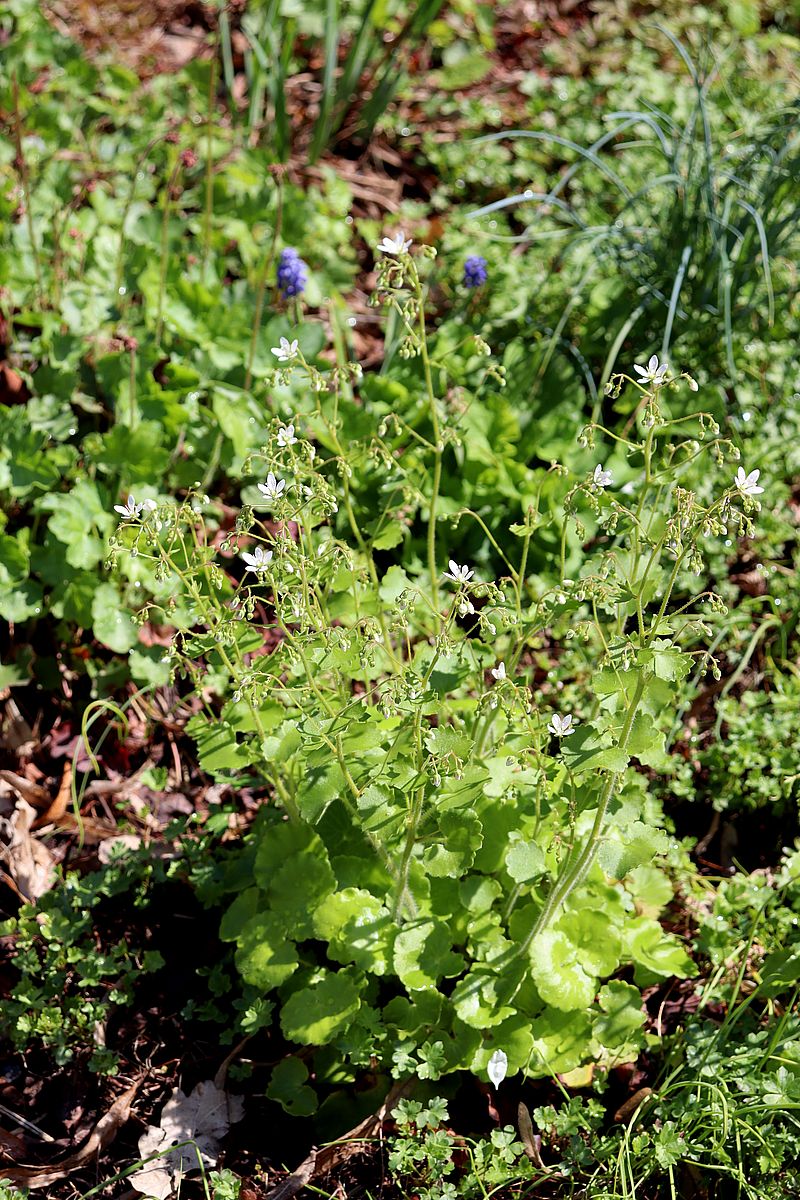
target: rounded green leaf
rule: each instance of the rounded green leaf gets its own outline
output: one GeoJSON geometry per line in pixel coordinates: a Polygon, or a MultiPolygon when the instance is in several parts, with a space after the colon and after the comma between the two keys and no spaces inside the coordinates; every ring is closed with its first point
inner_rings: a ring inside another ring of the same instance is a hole
{"type": "Polygon", "coordinates": [[[597,980],[582,967],[580,951],[562,932],[546,931],[534,939],[530,949],[531,971],[538,990],[543,1000],[554,1007],[564,1011],[589,1008],[594,998],[597,980]]]}
{"type": "Polygon", "coordinates": [[[536,878],[545,871],[545,857],[543,851],[536,843],[522,840],[515,840],[510,846],[505,859],[506,869],[513,880],[518,883],[524,883],[536,878]]]}
{"type": "Polygon", "coordinates": [[[352,962],[373,974],[384,975],[388,967],[389,949],[394,927],[390,912],[370,893],[360,888],[347,888],[328,895],[313,912],[314,935],[329,942],[328,953],[337,961],[345,963],[352,962]]]}
{"type": "Polygon", "coordinates": [[[276,1100],[286,1111],[295,1116],[307,1116],[313,1114],[318,1106],[317,1096],[314,1090],[306,1084],[309,1076],[305,1064],[299,1059],[293,1056],[283,1060],[274,1068],[266,1094],[269,1099],[276,1100]]]}
{"type": "Polygon", "coordinates": [[[281,1015],[281,1026],[286,1037],[291,1040],[305,1045],[321,1045],[348,1026],[358,1011],[360,1004],[359,991],[353,979],[343,972],[339,973],[328,972],[321,975],[316,982],[292,994],[285,1003],[281,1015]]]}
{"type": "Polygon", "coordinates": [[[237,936],[238,947],[235,956],[236,964],[245,981],[265,991],[278,986],[291,976],[296,969],[298,958],[295,944],[288,939],[286,922],[283,918],[271,912],[260,912],[246,922],[237,936]]]}

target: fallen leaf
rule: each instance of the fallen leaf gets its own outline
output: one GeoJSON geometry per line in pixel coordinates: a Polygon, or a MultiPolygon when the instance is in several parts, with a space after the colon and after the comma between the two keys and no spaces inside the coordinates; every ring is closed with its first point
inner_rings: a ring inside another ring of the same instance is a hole
{"type": "Polygon", "coordinates": [[[2,851],[10,876],[25,899],[34,901],[49,890],[54,881],[54,859],[46,845],[30,833],[36,818],[36,810],[21,798],[9,818],[0,818],[0,827],[6,844],[2,851]]]}
{"type": "Polygon", "coordinates": [[[65,813],[71,798],[72,768],[71,760],[66,759],[62,771],[62,778],[56,796],[34,824],[38,827],[60,819],[65,813]]]}
{"type": "Polygon", "coordinates": [[[176,1089],[163,1108],[159,1126],[149,1126],[139,1140],[138,1147],[141,1158],[146,1160],[159,1155],[129,1177],[130,1183],[140,1192],[157,1200],[167,1200],[179,1186],[184,1176],[205,1166],[215,1166],[221,1140],[228,1131],[230,1124],[240,1120],[243,1114],[242,1099],[229,1095],[210,1080],[198,1084],[188,1097],[181,1089],[176,1089]]]}

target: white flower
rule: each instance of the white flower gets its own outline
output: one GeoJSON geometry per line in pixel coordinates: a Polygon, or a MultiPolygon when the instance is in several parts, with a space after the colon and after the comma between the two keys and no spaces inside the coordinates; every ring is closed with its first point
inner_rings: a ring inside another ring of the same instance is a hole
{"type": "Polygon", "coordinates": [[[279,347],[275,347],[271,348],[271,352],[277,357],[280,362],[286,362],[290,361],[296,357],[298,352],[298,342],[296,339],[290,342],[286,337],[281,337],[279,347]]]}
{"type": "Polygon", "coordinates": [[[488,1062],[487,1071],[488,1077],[496,1090],[506,1077],[508,1066],[508,1059],[506,1054],[503,1050],[497,1049],[492,1055],[488,1062]]]}
{"type": "Polygon", "coordinates": [[[474,615],[476,611],[471,601],[465,596],[460,602],[458,608],[459,616],[464,617],[468,615],[474,615]]]}
{"type": "Polygon", "coordinates": [[[376,248],[379,252],[387,254],[398,254],[407,252],[412,244],[411,239],[406,239],[403,231],[401,230],[393,237],[385,236],[376,248]]]}
{"type": "Polygon", "coordinates": [[[254,572],[258,574],[266,570],[273,557],[273,551],[264,549],[260,544],[254,550],[252,554],[244,552],[240,556],[246,565],[246,570],[254,572]]]}
{"type": "Polygon", "coordinates": [[[573,732],[577,723],[571,713],[563,717],[555,713],[547,727],[550,733],[559,738],[567,736],[573,732]]]}
{"type": "Polygon", "coordinates": [[[459,565],[453,560],[449,560],[449,571],[445,572],[444,576],[460,584],[466,584],[474,576],[474,570],[469,569],[467,565],[459,565]]]}
{"type": "Polygon", "coordinates": [[[593,481],[598,488],[602,488],[613,485],[613,473],[609,470],[605,470],[600,463],[594,468],[593,481]]]}
{"type": "Polygon", "coordinates": [[[659,360],[656,355],[652,355],[648,361],[647,366],[643,367],[638,364],[634,364],[634,369],[644,383],[653,383],[659,386],[664,382],[664,378],[668,370],[668,363],[659,364],[659,360]]]}
{"type": "Polygon", "coordinates": [[[269,472],[266,483],[258,483],[258,489],[267,500],[271,503],[276,502],[284,491],[286,487],[286,482],[282,479],[277,479],[273,472],[269,472]]]}
{"type": "Polygon", "coordinates": [[[760,474],[760,470],[756,469],[746,475],[744,468],[739,466],[734,483],[742,495],[747,496],[754,496],[764,492],[764,488],[758,486],[758,481],[760,474]]]}
{"type": "Polygon", "coordinates": [[[141,506],[143,510],[149,513],[155,512],[158,506],[157,502],[152,499],[146,499],[142,501],[141,506]]]}
{"type": "Polygon", "coordinates": [[[297,444],[298,439],[295,436],[295,428],[292,423],[279,430],[277,437],[277,442],[279,447],[284,448],[297,444]]]}
{"type": "Polygon", "coordinates": [[[501,661],[496,668],[492,668],[490,672],[493,677],[496,681],[502,681],[506,679],[506,670],[505,663],[501,661]]]}
{"type": "Polygon", "coordinates": [[[131,519],[140,515],[143,507],[143,503],[137,503],[133,494],[130,494],[125,505],[114,505],[114,510],[126,519],[131,519]]]}

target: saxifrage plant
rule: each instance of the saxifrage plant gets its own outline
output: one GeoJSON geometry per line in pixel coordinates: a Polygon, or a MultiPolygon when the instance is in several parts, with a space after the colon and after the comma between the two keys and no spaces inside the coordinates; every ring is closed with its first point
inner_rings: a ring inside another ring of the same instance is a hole
{"type": "MultiPolygon", "coordinates": [[[[309,361],[296,338],[280,339],[271,402],[274,414],[269,443],[249,461],[256,478],[234,523],[221,530],[212,500],[199,494],[176,506],[128,500],[111,559],[127,553],[156,574],[165,598],[137,614],[175,625],[171,668],[190,677],[207,709],[189,724],[206,771],[261,780],[275,801],[262,807],[229,886],[238,892],[221,924],[243,978],[272,998],[286,1041],[308,1049],[276,1066],[268,1093],[296,1113],[315,1110],[315,1082],[346,1079],[367,1066],[434,1079],[458,1068],[484,1071],[494,1050],[503,1049],[511,1072],[568,1072],[590,1059],[604,1067],[635,1056],[642,1042],[641,985],[695,969],[683,946],[656,919],[674,891],[664,865],[671,852],[639,765],[657,770],[665,761],[663,721],[695,659],[717,669],[702,644],[721,601],[709,590],[677,603],[674,589],[703,568],[703,542],[729,531],[750,532],[760,493],[759,472],[724,468],[738,453],[690,403],[697,384],[652,360],[633,377],[614,377],[611,389],[636,388],[635,437],[626,439],[590,425],[581,436],[587,449],[607,437],[614,451],[581,476],[556,468],[539,473],[536,494],[521,498],[510,558],[484,520],[472,512],[507,568],[501,579],[480,579],[474,567],[449,559],[445,530],[465,514],[442,504],[441,481],[459,460],[458,413],[446,404],[447,363],[432,359],[425,319],[425,261],[402,234],[383,240],[377,297],[392,313],[400,355],[422,365],[422,388],[401,408],[358,399],[359,367],[309,361]],[[531,692],[531,651],[574,636],[585,640],[601,663],[575,713],[531,692]],[[556,586],[528,573],[531,538],[541,529],[554,531],[556,586]],[[688,485],[708,458],[724,469],[722,487],[707,501],[688,485]],[[354,505],[355,481],[372,489],[373,513],[365,525],[354,505]],[[403,539],[422,550],[388,566],[385,553],[403,539]],[[623,964],[633,965],[635,984],[613,977],[623,964]],[[566,579],[567,554],[577,565],[566,579]]],[[[474,339],[484,371],[503,383],[486,344],[474,339]]]]}

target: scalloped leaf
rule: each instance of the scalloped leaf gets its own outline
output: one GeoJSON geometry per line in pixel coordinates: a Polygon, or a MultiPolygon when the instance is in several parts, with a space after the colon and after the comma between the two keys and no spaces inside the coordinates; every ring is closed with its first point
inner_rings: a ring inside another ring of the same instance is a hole
{"type": "Polygon", "coordinates": [[[597,982],[596,976],[585,969],[582,963],[580,950],[564,933],[553,930],[545,930],[532,943],[530,948],[531,972],[542,999],[553,1007],[566,1011],[589,1008],[594,998],[597,982]]]}
{"type": "Polygon", "coordinates": [[[345,971],[337,972],[318,972],[312,984],[295,992],[286,1000],[281,1013],[281,1027],[288,1040],[307,1045],[324,1045],[335,1035],[348,1027],[360,1008],[359,988],[355,980],[345,971]]]}

